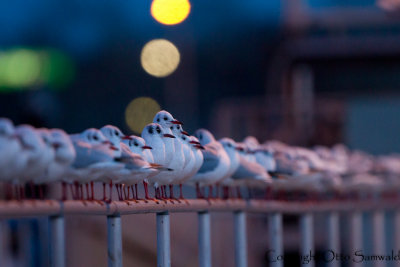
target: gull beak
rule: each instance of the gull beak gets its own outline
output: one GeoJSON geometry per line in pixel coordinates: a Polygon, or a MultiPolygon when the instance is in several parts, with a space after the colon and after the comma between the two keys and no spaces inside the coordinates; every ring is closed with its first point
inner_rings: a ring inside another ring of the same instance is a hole
{"type": "Polygon", "coordinates": [[[170,134],[165,134],[162,136],[170,138],[175,138],[175,136],[170,134]]]}
{"type": "Polygon", "coordinates": [[[107,140],[105,141],[103,141],[102,144],[109,145],[113,144],[109,141],[107,140]]]}
{"type": "Polygon", "coordinates": [[[52,147],[55,149],[57,149],[62,146],[61,145],[60,143],[52,143],[52,147]]]}
{"type": "Polygon", "coordinates": [[[189,141],[190,144],[195,144],[200,145],[200,143],[196,141],[189,141]]]}
{"type": "Polygon", "coordinates": [[[235,149],[239,151],[244,151],[244,148],[239,146],[235,147],[235,149]]]}
{"type": "Polygon", "coordinates": [[[144,145],[146,146],[142,146],[142,149],[152,149],[152,147],[150,146],[144,145]]]}
{"type": "Polygon", "coordinates": [[[183,125],[183,123],[177,120],[171,121],[172,124],[176,124],[183,125]]]}
{"type": "Polygon", "coordinates": [[[203,150],[205,150],[205,147],[201,145],[195,145],[196,148],[203,150]]]}
{"type": "Polygon", "coordinates": [[[120,150],[116,147],[112,145],[110,147],[111,150],[117,151],[120,150]]]}
{"type": "Polygon", "coordinates": [[[120,139],[125,140],[131,140],[133,139],[129,136],[124,136],[120,139]]]}
{"type": "Polygon", "coordinates": [[[189,132],[183,131],[181,131],[181,133],[187,136],[191,136],[187,133],[189,132]]]}

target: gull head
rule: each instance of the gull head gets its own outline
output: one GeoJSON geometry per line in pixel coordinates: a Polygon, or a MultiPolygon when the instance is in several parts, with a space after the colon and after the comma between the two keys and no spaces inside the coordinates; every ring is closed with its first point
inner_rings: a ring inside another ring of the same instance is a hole
{"type": "Polygon", "coordinates": [[[81,139],[86,142],[93,145],[106,144],[112,144],[107,139],[102,133],[100,130],[94,128],[91,128],[87,129],[80,134],[81,139]]]}
{"type": "Polygon", "coordinates": [[[72,143],[69,137],[64,130],[58,129],[51,129],[50,131],[51,143],[55,151],[55,156],[56,160],[67,163],[73,161],[76,155],[76,153],[72,143]]]}
{"type": "Polygon", "coordinates": [[[12,122],[12,121],[6,118],[0,118],[0,136],[9,137],[13,135],[15,128],[14,130],[14,126],[12,122]]]}
{"type": "Polygon", "coordinates": [[[15,133],[15,134],[19,140],[22,146],[25,150],[40,152],[45,146],[44,142],[43,141],[38,133],[32,126],[28,125],[21,125],[16,128],[15,133]]]}
{"type": "Polygon", "coordinates": [[[167,127],[171,125],[182,125],[182,123],[174,118],[170,113],[164,110],[160,111],[154,116],[153,123],[157,123],[163,126],[163,127],[167,127]]]}
{"type": "Polygon", "coordinates": [[[122,140],[123,139],[127,139],[130,137],[126,137],[117,126],[107,125],[100,128],[100,130],[105,137],[116,147],[118,148],[120,143],[122,140]]]}
{"type": "Polygon", "coordinates": [[[209,131],[205,129],[197,129],[195,133],[195,137],[197,137],[199,141],[203,146],[215,141],[215,139],[212,133],[209,131]]]}

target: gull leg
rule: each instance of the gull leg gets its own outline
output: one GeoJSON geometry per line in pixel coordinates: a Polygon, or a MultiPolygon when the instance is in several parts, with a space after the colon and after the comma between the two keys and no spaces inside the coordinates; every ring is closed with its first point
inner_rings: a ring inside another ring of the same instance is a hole
{"type": "Polygon", "coordinates": [[[40,200],[43,200],[44,199],[43,186],[44,185],[38,185],[39,189],[39,196],[40,200]]]}
{"type": "Polygon", "coordinates": [[[63,182],[61,183],[62,187],[62,199],[60,200],[65,201],[67,200],[67,189],[66,185],[67,186],[65,182],[63,182]]]}
{"type": "Polygon", "coordinates": [[[204,198],[204,197],[201,191],[199,183],[196,183],[196,192],[197,198],[204,198]]]}
{"type": "Polygon", "coordinates": [[[87,183],[85,184],[86,190],[86,200],[90,200],[89,189],[89,184],[87,183]]]}
{"type": "Polygon", "coordinates": [[[174,193],[174,191],[173,184],[170,184],[169,186],[170,196],[170,200],[173,204],[174,203],[173,200],[178,201],[176,202],[181,203],[179,199],[175,198],[174,193]]]}
{"type": "Polygon", "coordinates": [[[31,198],[34,199],[36,198],[35,189],[34,185],[32,181],[30,181],[29,184],[30,186],[31,198]]]}
{"type": "Polygon", "coordinates": [[[237,197],[238,199],[242,199],[241,191],[239,186],[237,186],[236,189],[237,193],[237,197]]]}
{"type": "MultiPolygon", "coordinates": [[[[145,192],[145,199],[148,200],[152,200],[156,202],[157,204],[159,203],[156,199],[150,198],[148,190],[148,183],[145,181],[143,181],[144,188],[145,192]]],[[[136,193],[137,191],[137,186],[136,188],[136,193]]],[[[156,197],[157,199],[157,196],[156,197]]]]}
{"type": "Polygon", "coordinates": [[[208,187],[209,192],[208,190],[208,200],[212,199],[213,197],[213,187],[214,186],[210,185],[208,187]]]}

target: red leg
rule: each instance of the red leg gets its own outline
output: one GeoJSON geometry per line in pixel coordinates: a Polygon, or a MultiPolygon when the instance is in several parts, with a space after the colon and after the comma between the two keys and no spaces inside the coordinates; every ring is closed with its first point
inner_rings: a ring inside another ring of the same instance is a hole
{"type": "Polygon", "coordinates": [[[94,183],[92,180],[90,183],[91,192],[91,196],[90,199],[93,200],[94,200],[94,183]]]}
{"type": "Polygon", "coordinates": [[[208,199],[212,199],[213,197],[213,186],[211,185],[208,186],[209,190],[208,195],[208,199]]]}
{"type": "Polygon", "coordinates": [[[60,200],[65,201],[67,200],[67,190],[66,186],[67,186],[65,182],[63,182],[61,183],[62,187],[62,199],[60,200]]]}
{"type": "Polygon", "coordinates": [[[179,184],[180,196],[179,198],[182,199],[184,199],[183,192],[183,185],[181,184],[179,184]]]}
{"type": "Polygon", "coordinates": [[[114,182],[110,181],[109,186],[110,196],[108,200],[108,202],[111,202],[112,200],[112,195],[113,183],[114,182]]]}
{"type": "Polygon", "coordinates": [[[86,199],[89,200],[90,199],[89,192],[89,184],[87,183],[85,184],[86,190],[86,199]]]}
{"type": "Polygon", "coordinates": [[[172,199],[174,199],[174,195],[173,186],[172,184],[169,185],[170,197],[172,199]]]}
{"type": "Polygon", "coordinates": [[[236,187],[237,193],[237,197],[238,199],[242,199],[241,190],[240,192],[240,187],[236,187]]]}
{"type": "Polygon", "coordinates": [[[199,183],[196,183],[196,194],[197,198],[203,198],[203,196],[202,196],[200,188],[199,183]]]}
{"type": "Polygon", "coordinates": [[[135,190],[136,200],[139,200],[138,191],[138,187],[136,183],[135,186],[135,190]]]}
{"type": "Polygon", "coordinates": [[[106,185],[103,181],[103,201],[106,201],[106,185]]]}

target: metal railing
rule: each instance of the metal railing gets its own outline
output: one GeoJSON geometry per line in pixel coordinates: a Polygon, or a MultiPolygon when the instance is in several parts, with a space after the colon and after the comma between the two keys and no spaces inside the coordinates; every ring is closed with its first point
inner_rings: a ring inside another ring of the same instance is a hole
{"type": "MultiPolygon", "coordinates": [[[[351,247],[356,250],[362,248],[362,212],[372,212],[374,253],[381,254],[385,252],[384,248],[385,239],[383,224],[385,211],[395,211],[395,221],[400,223],[400,216],[397,211],[400,204],[400,200],[389,200],[321,201],[305,201],[301,202],[266,200],[243,200],[239,199],[225,200],[217,200],[192,199],[173,203],[165,201],[154,202],[150,201],[131,202],[127,201],[116,201],[109,203],[70,200],[66,201],[44,200],[0,201],[0,218],[14,218],[40,216],[48,216],[50,224],[50,266],[64,267],[66,262],[65,257],[65,232],[64,216],[74,214],[107,216],[108,266],[113,267],[119,267],[123,266],[122,248],[121,216],[132,214],[149,213],[155,213],[157,224],[157,266],[163,267],[171,266],[170,235],[170,214],[178,212],[190,212],[198,214],[199,267],[211,266],[211,226],[210,212],[232,212],[234,219],[235,263],[237,267],[247,267],[247,250],[246,213],[260,213],[268,215],[269,221],[268,231],[271,255],[278,256],[284,255],[283,244],[283,231],[282,218],[283,214],[293,214],[299,216],[300,246],[299,251],[301,256],[314,252],[313,222],[315,213],[326,213],[326,229],[328,243],[326,247],[334,251],[340,251],[339,228],[339,216],[344,215],[351,217],[351,247]]],[[[277,260],[270,263],[271,266],[283,266],[283,260],[277,260]]],[[[340,266],[340,261],[332,261],[328,266],[340,266]]],[[[314,260],[303,265],[314,266],[314,260]]],[[[398,230],[395,226],[394,235],[398,234],[398,230]]]]}

